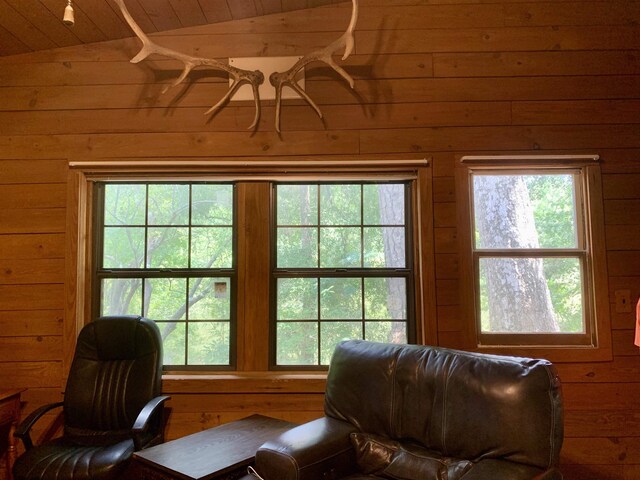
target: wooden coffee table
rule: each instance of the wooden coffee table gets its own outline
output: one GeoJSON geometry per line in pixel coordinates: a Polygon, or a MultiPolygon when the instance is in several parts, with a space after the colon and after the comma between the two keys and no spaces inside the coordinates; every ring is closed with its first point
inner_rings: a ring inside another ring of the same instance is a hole
{"type": "Polygon", "coordinates": [[[266,441],[296,425],[292,423],[260,415],[252,416],[174,440],[134,453],[131,465],[127,472],[127,478],[138,480],[171,480],[175,479],[188,480],[235,480],[247,475],[247,467],[253,463],[256,451],[266,441]]]}

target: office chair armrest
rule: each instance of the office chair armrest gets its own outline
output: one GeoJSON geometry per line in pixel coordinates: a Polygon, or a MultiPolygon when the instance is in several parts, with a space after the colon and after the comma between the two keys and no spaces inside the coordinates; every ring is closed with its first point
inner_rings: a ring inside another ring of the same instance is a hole
{"type": "Polygon", "coordinates": [[[30,435],[30,431],[34,424],[47,412],[55,408],[62,407],[64,402],[57,402],[55,403],[47,404],[38,408],[29,414],[17,427],[14,433],[14,436],[20,439],[23,443],[26,450],[33,448],[33,443],[30,435]]]}
{"type": "MultiPolygon", "coordinates": [[[[149,430],[149,425],[152,419],[157,418],[155,414],[163,408],[164,403],[171,398],[168,396],[157,396],[149,401],[142,409],[139,414],[134,423],[132,430],[135,447],[136,450],[139,450],[146,446],[147,442],[144,442],[143,437],[149,430]]],[[[157,421],[162,422],[162,418],[161,416],[157,421]]]]}

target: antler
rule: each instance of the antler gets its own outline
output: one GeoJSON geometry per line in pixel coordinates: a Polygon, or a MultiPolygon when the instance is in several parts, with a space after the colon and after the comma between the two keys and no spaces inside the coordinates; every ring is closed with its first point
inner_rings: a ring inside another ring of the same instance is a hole
{"type": "Polygon", "coordinates": [[[164,88],[162,93],[179,84],[185,79],[192,69],[201,66],[209,66],[228,72],[234,79],[227,93],[213,106],[204,114],[216,113],[235,93],[241,85],[249,83],[252,87],[256,111],[253,122],[248,129],[253,129],[257,126],[260,116],[259,86],[264,80],[264,74],[260,70],[252,71],[241,69],[225,64],[214,59],[190,56],[156,44],[150,40],[130,14],[123,0],[114,0],[120,9],[126,21],[143,44],[142,50],[129,62],[138,63],[154,53],[181,61],[184,65],[182,74],[169,85],[164,88]]]}
{"type": "Polygon", "coordinates": [[[298,72],[308,64],[317,61],[322,61],[328,65],[345,79],[349,84],[351,88],[354,88],[354,82],[352,77],[342,68],[333,61],[332,55],[337,51],[343,48],[345,49],[342,58],[343,61],[352,53],[354,46],[354,37],[353,33],[358,19],[358,0],[352,0],[352,10],[351,19],[347,29],[343,35],[333,42],[324,48],[313,51],[300,58],[290,69],[285,72],[275,72],[270,75],[269,80],[276,90],[276,110],[275,127],[277,132],[280,132],[280,123],[281,95],[283,86],[288,86],[297,92],[316,112],[321,119],[323,116],[318,106],[295,81],[295,77],[298,72]]]}

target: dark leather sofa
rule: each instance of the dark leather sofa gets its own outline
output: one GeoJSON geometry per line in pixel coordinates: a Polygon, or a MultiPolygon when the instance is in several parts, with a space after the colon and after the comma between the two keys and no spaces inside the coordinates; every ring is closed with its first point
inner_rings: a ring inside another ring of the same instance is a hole
{"type": "Polygon", "coordinates": [[[353,340],[340,343],[335,351],[327,379],[324,417],[296,427],[265,443],[256,454],[256,472],[266,480],[394,479],[413,480],[559,480],[563,478],[557,467],[563,436],[563,414],[560,381],[552,364],[545,360],[471,353],[427,346],[384,344],[353,340]]]}

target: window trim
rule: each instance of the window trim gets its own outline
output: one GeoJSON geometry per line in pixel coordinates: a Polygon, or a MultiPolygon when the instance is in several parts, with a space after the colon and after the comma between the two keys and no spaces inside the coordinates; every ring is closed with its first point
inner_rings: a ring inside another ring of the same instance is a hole
{"type": "MultiPolygon", "coordinates": [[[[96,181],[149,180],[171,181],[190,180],[205,180],[220,181],[243,180],[249,185],[262,181],[300,179],[317,179],[320,174],[334,174],[334,178],[355,179],[369,178],[374,175],[394,179],[410,177],[416,185],[412,192],[415,255],[416,318],[420,319],[416,327],[417,343],[437,343],[435,288],[435,276],[432,213],[432,172],[428,158],[388,155],[381,155],[374,158],[359,156],[317,156],[292,159],[288,157],[265,160],[225,159],[152,159],[133,159],[88,161],[70,160],[68,173],[65,308],[63,371],[67,372],[71,362],[78,332],[91,316],[91,277],[93,236],[91,230],[92,204],[92,183],[96,181]]],[[[238,304],[238,351],[236,372],[165,372],[164,378],[171,381],[173,392],[206,389],[211,382],[239,382],[243,384],[254,377],[263,383],[273,382],[272,387],[289,391],[299,390],[308,377],[316,383],[321,372],[302,372],[268,371],[268,352],[253,351],[250,345],[254,338],[265,333],[264,326],[254,322],[243,322],[239,317],[251,315],[245,309],[254,307],[238,304]]],[[[244,230],[243,217],[247,213],[239,190],[238,215],[239,235],[250,235],[244,230]]],[[[238,295],[242,295],[242,289],[250,290],[251,285],[244,285],[243,265],[238,264],[238,295]]]]}
{"type": "Polygon", "coordinates": [[[598,155],[499,155],[495,156],[461,156],[456,163],[456,181],[460,254],[460,271],[470,273],[461,275],[460,301],[464,324],[463,341],[466,348],[482,352],[542,357],[555,361],[606,361],[612,359],[611,329],[609,316],[608,283],[604,237],[604,220],[600,169],[598,155]],[[590,340],[588,345],[574,345],[555,341],[563,334],[529,335],[537,344],[520,345],[514,342],[510,344],[483,344],[482,339],[499,338],[497,334],[480,334],[478,325],[479,319],[478,295],[476,291],[478,270],[477,261],[479,257],[474,249],[472,231],[473,220],[471,172],[486,170],[521,170],[525,174],[537,169],[548,170],[580,170],[582,174],[582,203],[578,208],[584,210],[583,243],[584,256],[583,271],[584,278],[583,289],[586,306],[586,330],[590,340]],[[556,337],[553,344],[542,342],[550,336],[556,337]]]}

